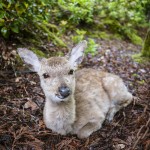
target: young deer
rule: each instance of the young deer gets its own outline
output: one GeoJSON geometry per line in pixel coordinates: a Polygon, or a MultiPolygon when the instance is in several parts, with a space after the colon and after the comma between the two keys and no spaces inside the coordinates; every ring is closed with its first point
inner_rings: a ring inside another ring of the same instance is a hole
{"type": "Polygon", "coordinates": [[[115,113],[123,107],[125,107],[132,101],[133,97],[131,93],[129,93],[121,78],[115,75],[108,73],[92,69],[82,69],[75,72],[79,64],[82,62],[83,58],[84,49],[86,48],[86,41],[82,41],[82,42],[72,49],[71,53],[65,57],[52,57],[48,59],[44,58],[40,59],[32,52],[24,48],[19,48],[18,52],[20,56],[26,63],[31,65],[33,69],[37,72],[40,78],[40,83],[46,98],[44,109],[44,121],[47,127],[60,134],[65,135],[68,133],[76,134],[80,138],[86,138],[94,132],[101,128],[102,124],[105,119],[112,120],[115,113]]]}

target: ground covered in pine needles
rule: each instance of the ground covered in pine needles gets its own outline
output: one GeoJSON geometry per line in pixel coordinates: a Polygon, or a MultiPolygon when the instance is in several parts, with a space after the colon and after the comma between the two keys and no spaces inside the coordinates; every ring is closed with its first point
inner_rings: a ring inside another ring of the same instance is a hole
{"type": "MultiPolygon", "coordinates": [[[[150,63],[142,64],[137,63],[132,60],[131,55],[139,52],[141,47],[136,46],[123,41],[114,40],[110,41],[97,40],[97,43],[99,43],[98,52],[94,57],[89,54],[85,57],[81,67],[90,67],[101,70],[110,72],[121,76],[131,92],[138,98],[127,107],[119,111],[115,116],[112,122],[104,122],[102,128],[96,132],[92,134],[89,138],[81,140],[76,137],[76,135],[72,135],[62,136],[55,133],[45,127],[43,120],[44,95],[40,87],[38,76],[35,73],[31,72],[26,68],[14,68],[13,70],[3,69],[0,73],[0,150],[11,150],[9,149],[17,150],[127,150],[131,149],[136,150],[150,150],[150,63]]],[[[17,52],[10,46],[5,46],[1,44],[1,48],[3,53],[3,60],[6,60],[13,55],[17,52]],[[8,48],[11,55],[5,55],[8,48]]]]}

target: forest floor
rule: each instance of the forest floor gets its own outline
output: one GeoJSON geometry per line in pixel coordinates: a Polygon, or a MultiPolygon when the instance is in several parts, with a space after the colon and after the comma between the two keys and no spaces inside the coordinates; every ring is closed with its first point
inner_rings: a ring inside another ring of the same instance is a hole
{"type": "Polygon", "coordinates": [[[46,128],[43,121],[43,117],[44,95],[40,87],[38,76],[32,72],[28,72],[26,68],[16,68],[14,69],[20,72],[6,71],[0,72],[0,150],[11,150],[9,149],[18,150],[132,150],[150,150],[150,77],[150,63],[142,64],[134,62],[130,55],[140,52],[141,48],[140,46],[136,46],[125,41],[113,40],[98,40],[95,42],[99,44],[98,52],[93,58],[90,54],[85,57],[81,67],[90,67],[101,70],[110,72],[118,75],[123,79],[129,90],[134,96],[139,97],[128,106],[117,113],[111,123],[104,121],[102,128],[93,134],[88,138],[81,140],[76,137],[76,135],[72,135],[62,136],[57,134],[46,128]]]}

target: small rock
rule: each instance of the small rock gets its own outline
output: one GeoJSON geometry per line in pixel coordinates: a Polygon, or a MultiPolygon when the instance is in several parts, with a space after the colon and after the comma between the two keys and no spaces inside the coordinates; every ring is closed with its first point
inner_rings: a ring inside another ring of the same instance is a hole
{"type": "Polygon", "coordinates": [[[140,72],[145,73],[146,73],[146,70],[142,69],[139,69],[140,72]]]}
{"type": "Polygon", "coordinates": [[[120,150],[125,148],[125,145],[123,144],[117,144],[112,146],[116,149],[114,150],[120,150]]]}
{"type": "Polygon", "coordinates": [[[14,49],[12,52],[11,50],[11,54],[15,56],[17,55],[17,53],[14,49]]]}
{"type": "Polygon", "coordinates": [[[30,81],[31,86],[32,85],[36,85],[36,82],[32,81],[30,81]]]}
{"type": "Polygon", "coordinates": [[[118,145],[121,149],[125,148],[125,145],[123,144],[118,144],[118,145]]]}
{"type": "Polygon", "coordinates": [[[23,77],[17,77],[15,80],[15,82],[19,82],[22,78],[23,77]]]}

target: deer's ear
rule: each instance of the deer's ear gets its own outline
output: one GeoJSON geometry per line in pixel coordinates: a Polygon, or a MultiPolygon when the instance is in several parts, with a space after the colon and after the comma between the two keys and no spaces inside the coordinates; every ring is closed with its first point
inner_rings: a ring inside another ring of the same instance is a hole
{"type": "Polygon", "coordinates": [[[36,71],[34,72],[38,72],[40,68],[41,65],[39,60],[36,54],[29,50],[25,48],[18,48],[17,50],[19,55],[24,61],[24,62],[32,67],[31,70],[36,71]]]}
{"type": "Polygon", "coordinates": [[[76,69],[81,62],[82,62],[84,55],[84,50],[85,50],[87,46],[87,42],[85,40],[81,42],[79,44],[73,48],[70,54],[69,61],[70,64],[73,69],[76,69]]]}

